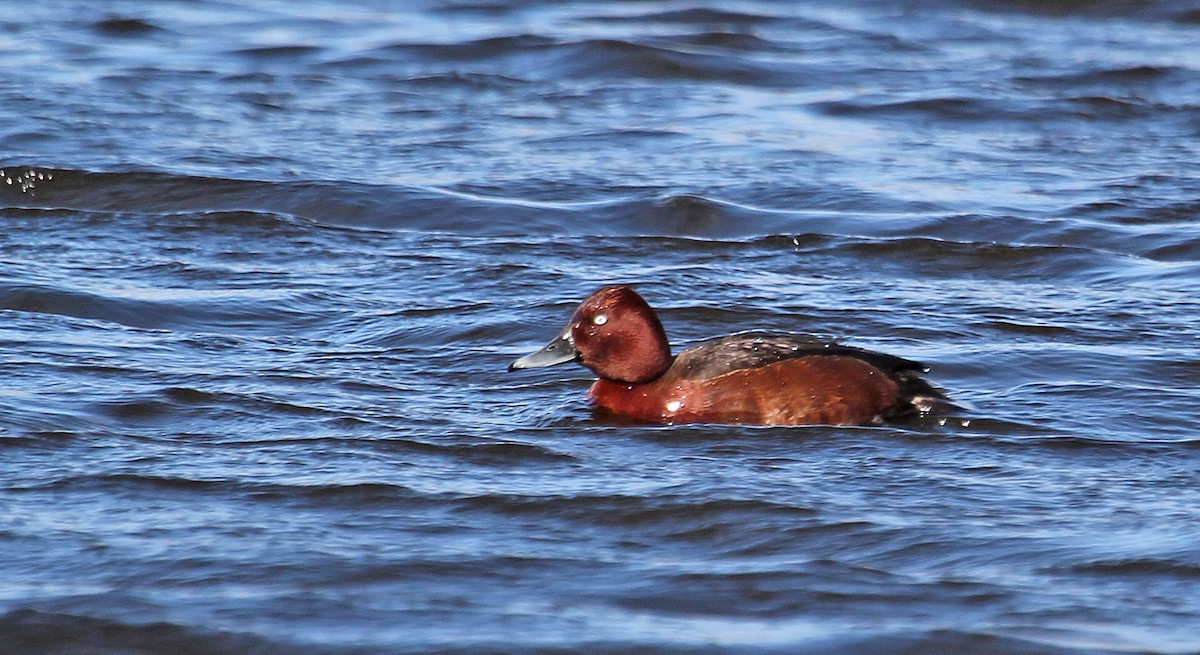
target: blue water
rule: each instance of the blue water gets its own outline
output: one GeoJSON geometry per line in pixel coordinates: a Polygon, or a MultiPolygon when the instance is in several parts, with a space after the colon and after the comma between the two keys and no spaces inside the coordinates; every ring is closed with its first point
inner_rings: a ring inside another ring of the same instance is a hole
{"type": "Polygon", "coordinates": [[[1200,653],[1200,2],[620,1],[31,2],[0,14],[0,371],[0,653],[778,652],[783,653],[1200,653]],[[507,363],[555,335],[580,298],[613,282],[631,283],[658,309],[675,347],[723,333],[764,328],[805,332],[922,361],[963,411],[880,428],[653,427],[613,423],[588,411],[584,368],[506,373],[507,363]]]}

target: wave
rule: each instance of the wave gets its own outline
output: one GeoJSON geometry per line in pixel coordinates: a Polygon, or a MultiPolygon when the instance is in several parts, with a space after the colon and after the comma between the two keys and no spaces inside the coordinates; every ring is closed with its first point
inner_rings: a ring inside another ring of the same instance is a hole
{"type": "MultiPolygon", "coordinates": [[[[1045,221],[1040,215],[944,214],[941,205],[859,195],[846,202],[852,188],[753,189],[751,193],[775,204],[789,201],[804,208],[766,206],[694,193],[580,187],[575,198],[558,193],[554,199],[543,199],[547,185],[533,179],[528,190],[519,183],[502,187],[437,187],[328,181],[277,181],[204,177],[142,171],[94,172],[23,165],[0,166],[0,177],[7,176],[15,183],[0,186],[0,208],[10,215],[51,218],[67,210],[113,215],[129,213],[162,215],[164,220],[220,230],[230,226],[286,230],[311,226],[419,230],[474,233],[533,233],[543,228],[568,233],[737,237],[791,234],[806,226],[885,235],[903,234],[933,219],[975,235],[1012,229],[1014,222],[1051,229],[1069,223],[1045,221]],[[571,216],[599,218],[587,221],[585,230],[571,216]]],[[[1107,218],[1118,205],[1096,202],[1077,205],[1070,212],[1084,219],[1107,218]]],[[[1188,215],[1193,203],[1174,204],[1162,208],[1167,219],[1180,220],[1188,215]]],[[[638,136],[672,138],[672,132],[638,132],[638,136]]]]}
{"type": "Polygon", "coordinates": [[[1188,25],[1200,22],[1200,8],[1196,7],[1194,2],[1174,2],[1170,0],[1150,0],[1139,2],[1129,2],[1122,0],[973,0],[968,4],[981,10],[1003,13],[1024,12],[1032,15],[1071,16],[1105,19],[1117,18],[1178,23],[1188,25]]]}
{"type": "MultiPolygon", "coordinates": [[[[786,652],[801,655],[838,655],[845,653],[884,655],[899,652],[925,653],[936,652],[969,653],[973,655],[1114,655],[1129,652],[1122,647],[1076,646],[986,632],[950,629],[868,630],[841,630],[835,637],[818,634],[802,620],[794,628],[756,619],[750,623],[775,644],[737,644],[745,625],[736,630],[731,618],[722,638],[715,635],[724,622],[714,619],[690,621],[677,619],[671,622],[678,626],[673,636],[663,635],[657,639],[628,638],[598,641],[561,635],[556,643],[512,632],[506,639],[477,640],[464,633],[458,638],[444,637],[433,642],[411,641],[402,649],[406,653],[470,653],[482,655],[531,651],[551,655],[585,652],[601,655],[652,651],[658,653],[786,652]],[[715,639],[701,643],[710,632],[715,639]]],[[[363,655],[379,651],[369,646],[301,644],[282,643],[249,633],[228,632],[168,622],[147,623],[35,609],[17,609],[0,616],[5,655],[55,655],[79,652],[138,653],[144,655],[182,653],[193,655],[244,653],[267,655],[302,652],[318,655],[363,655]]]]}
{"type": "MultiPolygon", "coordinates": [[[[1083,203],[1052,211],[965,213],[885,199],[856,198],[850,207],[837,204],[842,190],[805,191],[789,200],[795,207],[780,208],[689,193],[660,194],[653,191],[591,190],[581,199],[540,199],[534,190],[495,188],[443,188],[322,181],[262,181],[186,176],[141,171],[103,172],[7,165],[6,174],[24,181],[17,185],[0,185],[0,219],[30,221],[43,227],[78,220],[117,227],[134,219],[191,238],[255,237],[259,250],[280,239],[304,241],[322,231],[370,239],[372,233],[397,231],[470,236],[510,237],[530,246],[568,236],[681,238],[675,247],[689,249],[698,242],[755,242],[770,248],[789,247],[806,254],[842,252],[881,264],[914,265],[940,275],[948,272],[1076,278],[1096,282],[1134,278],[1187,280],[1200,268],[1200,231],[1185,220],[1195,210],[1195,202],[1134,200],[1083,203]]],[[[288,294],[249,297],[230,294],[166,300],[100,295],[91,290],[0,282],[0,307],[108,320],[151,329],[195,320],[198,310],[215,325],[234,325],[268,316],[287,323],[303,322],[303,298],[288,294]]],[[[772,204],[788,201],[775,190],[764,191],[772,204]]],[[[179,271],[192,278],[205,272],[179,271]]]]}
{"type": "Polygon", "coordinates": [[[1069,567],[1071,573],[1086,573],[1103,575],[1124,576],[1142,579],[1148,576],[1167,576],[1188,579],[1200,579],[1200,564],[1176,559],[1144,558],[1097,560],[1069,567]]]}
{"type": "Polygon", "coordinates": [[[189,292],[173,290],[169,299],[143,297],[161,295],[148,291],[109,289],[98,291],[65,288],[61,286],[14,281],[0,281],[0,309],[60,316],[113,323],[141,329],[165,329],[184,326],[213,329],[222,328],[256,329],[271,323],[299,326],[319,322],[321,318],[300,309],[311,301],[302,294],[246,292],[189,292]]]}
{"type": "Polygon", "coordinates": [[[226,655],[230,653],[256,653],[264,655],[284,654],[296,652],[253,635],[218,632],[168,622],[140,623],[30,609],[19,609],[0,616],[0,631],[5,655],[55,655],[82,652],[136,653],[148,655],[156,653],[187,653],[193,655],[226,655]]]}
{"type": "Polygon", "coordinates": [[[1085,93],[1051,100],[1016,100],[1008,98],[962,97],[934,97],[899,100],[888,98],[860,97],[817,103],[815,108],[831,116],[882,120],[918,117],[926,120],[986,122],[1007,121],[1021,123],[1055,121],[1074,121],[1080,119],[1100,121],[1123,121],[1132,118],[1146,118],[1173,110],[1192,110],[1195,106],[1190,101],[1179,98],[1170,103],[1154,98],[1098,93],[1085,93]]]}
{"type": "MultiPolygon", "coordinates": [[[[750,54],[785,50],[785,46],[742,32],[704,30],[698,33],[630,38],[601,38],[561,39],[535,34],[502,35],[462,42],[402,42],[380,47],[367,54],[368,60],[417,63],[442,69],[471,63],[475,74],[498,75],[527,82],[568,79],[581,80],[658,80],[706,82],[734,87],[787,88],[807,86],[823,68],[811,66],[803,67],[750,54]]],[[[613,23],[617,18],[585,18],[592,22],[613,23]]]]}

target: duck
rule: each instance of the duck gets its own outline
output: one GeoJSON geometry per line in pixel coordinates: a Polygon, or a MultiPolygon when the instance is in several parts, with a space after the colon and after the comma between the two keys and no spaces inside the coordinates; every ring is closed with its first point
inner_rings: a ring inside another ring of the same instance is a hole
{"type": "Polygon", "coordinates": [[[582,301],[563,330],[545,346],[510,363],[509,371],[546,367],[575,362],[598,375],[587,396],[598,413],[639,423],[670,425],[692,423],[768,425],[877,425],[907,420],[948,405],[947,396],[920,376],[930,369],[917,361],[788,332],[750,331],[714,338],[673,354],[664,328],[652,307],[627,284],[603,287],[582,301]]]}

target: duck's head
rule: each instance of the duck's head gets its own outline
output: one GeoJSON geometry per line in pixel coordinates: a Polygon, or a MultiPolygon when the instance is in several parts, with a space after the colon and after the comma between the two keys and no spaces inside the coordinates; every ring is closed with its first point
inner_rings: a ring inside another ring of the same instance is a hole
{"type": "Polygon", "coordinates": [[[545,367],[575,361],[590,369],[601,378],[632,384],[648,382],[660,376],[670,367],[672,358],[666,334],[654,311],[642,297],[627,286],[617,285],[600,289],[581,303],[562,332],[542,349],[513,361],[508,370],[545,367]]]}

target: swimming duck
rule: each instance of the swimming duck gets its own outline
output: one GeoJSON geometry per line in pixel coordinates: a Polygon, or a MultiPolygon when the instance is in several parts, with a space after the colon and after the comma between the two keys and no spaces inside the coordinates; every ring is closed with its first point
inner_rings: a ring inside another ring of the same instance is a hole
{"type": "Polygon", "coordinates": [[[674,424],[694,422],[775,425],[859,425],[878,424],[925,413],[945,403],[945,396],[919,376],[929,370],[922,364],[899,357],[787,333],[745,332],[712,339],[673,355],[661,322],[649,304],[628,286],[619,285],[602,288],[582,302],[562,332],[544,348],[513,361],[508,370],[545,367],[576,361],[600,377],[589,390],[589,398],[598,411],[639,422],[674,424]]]}

